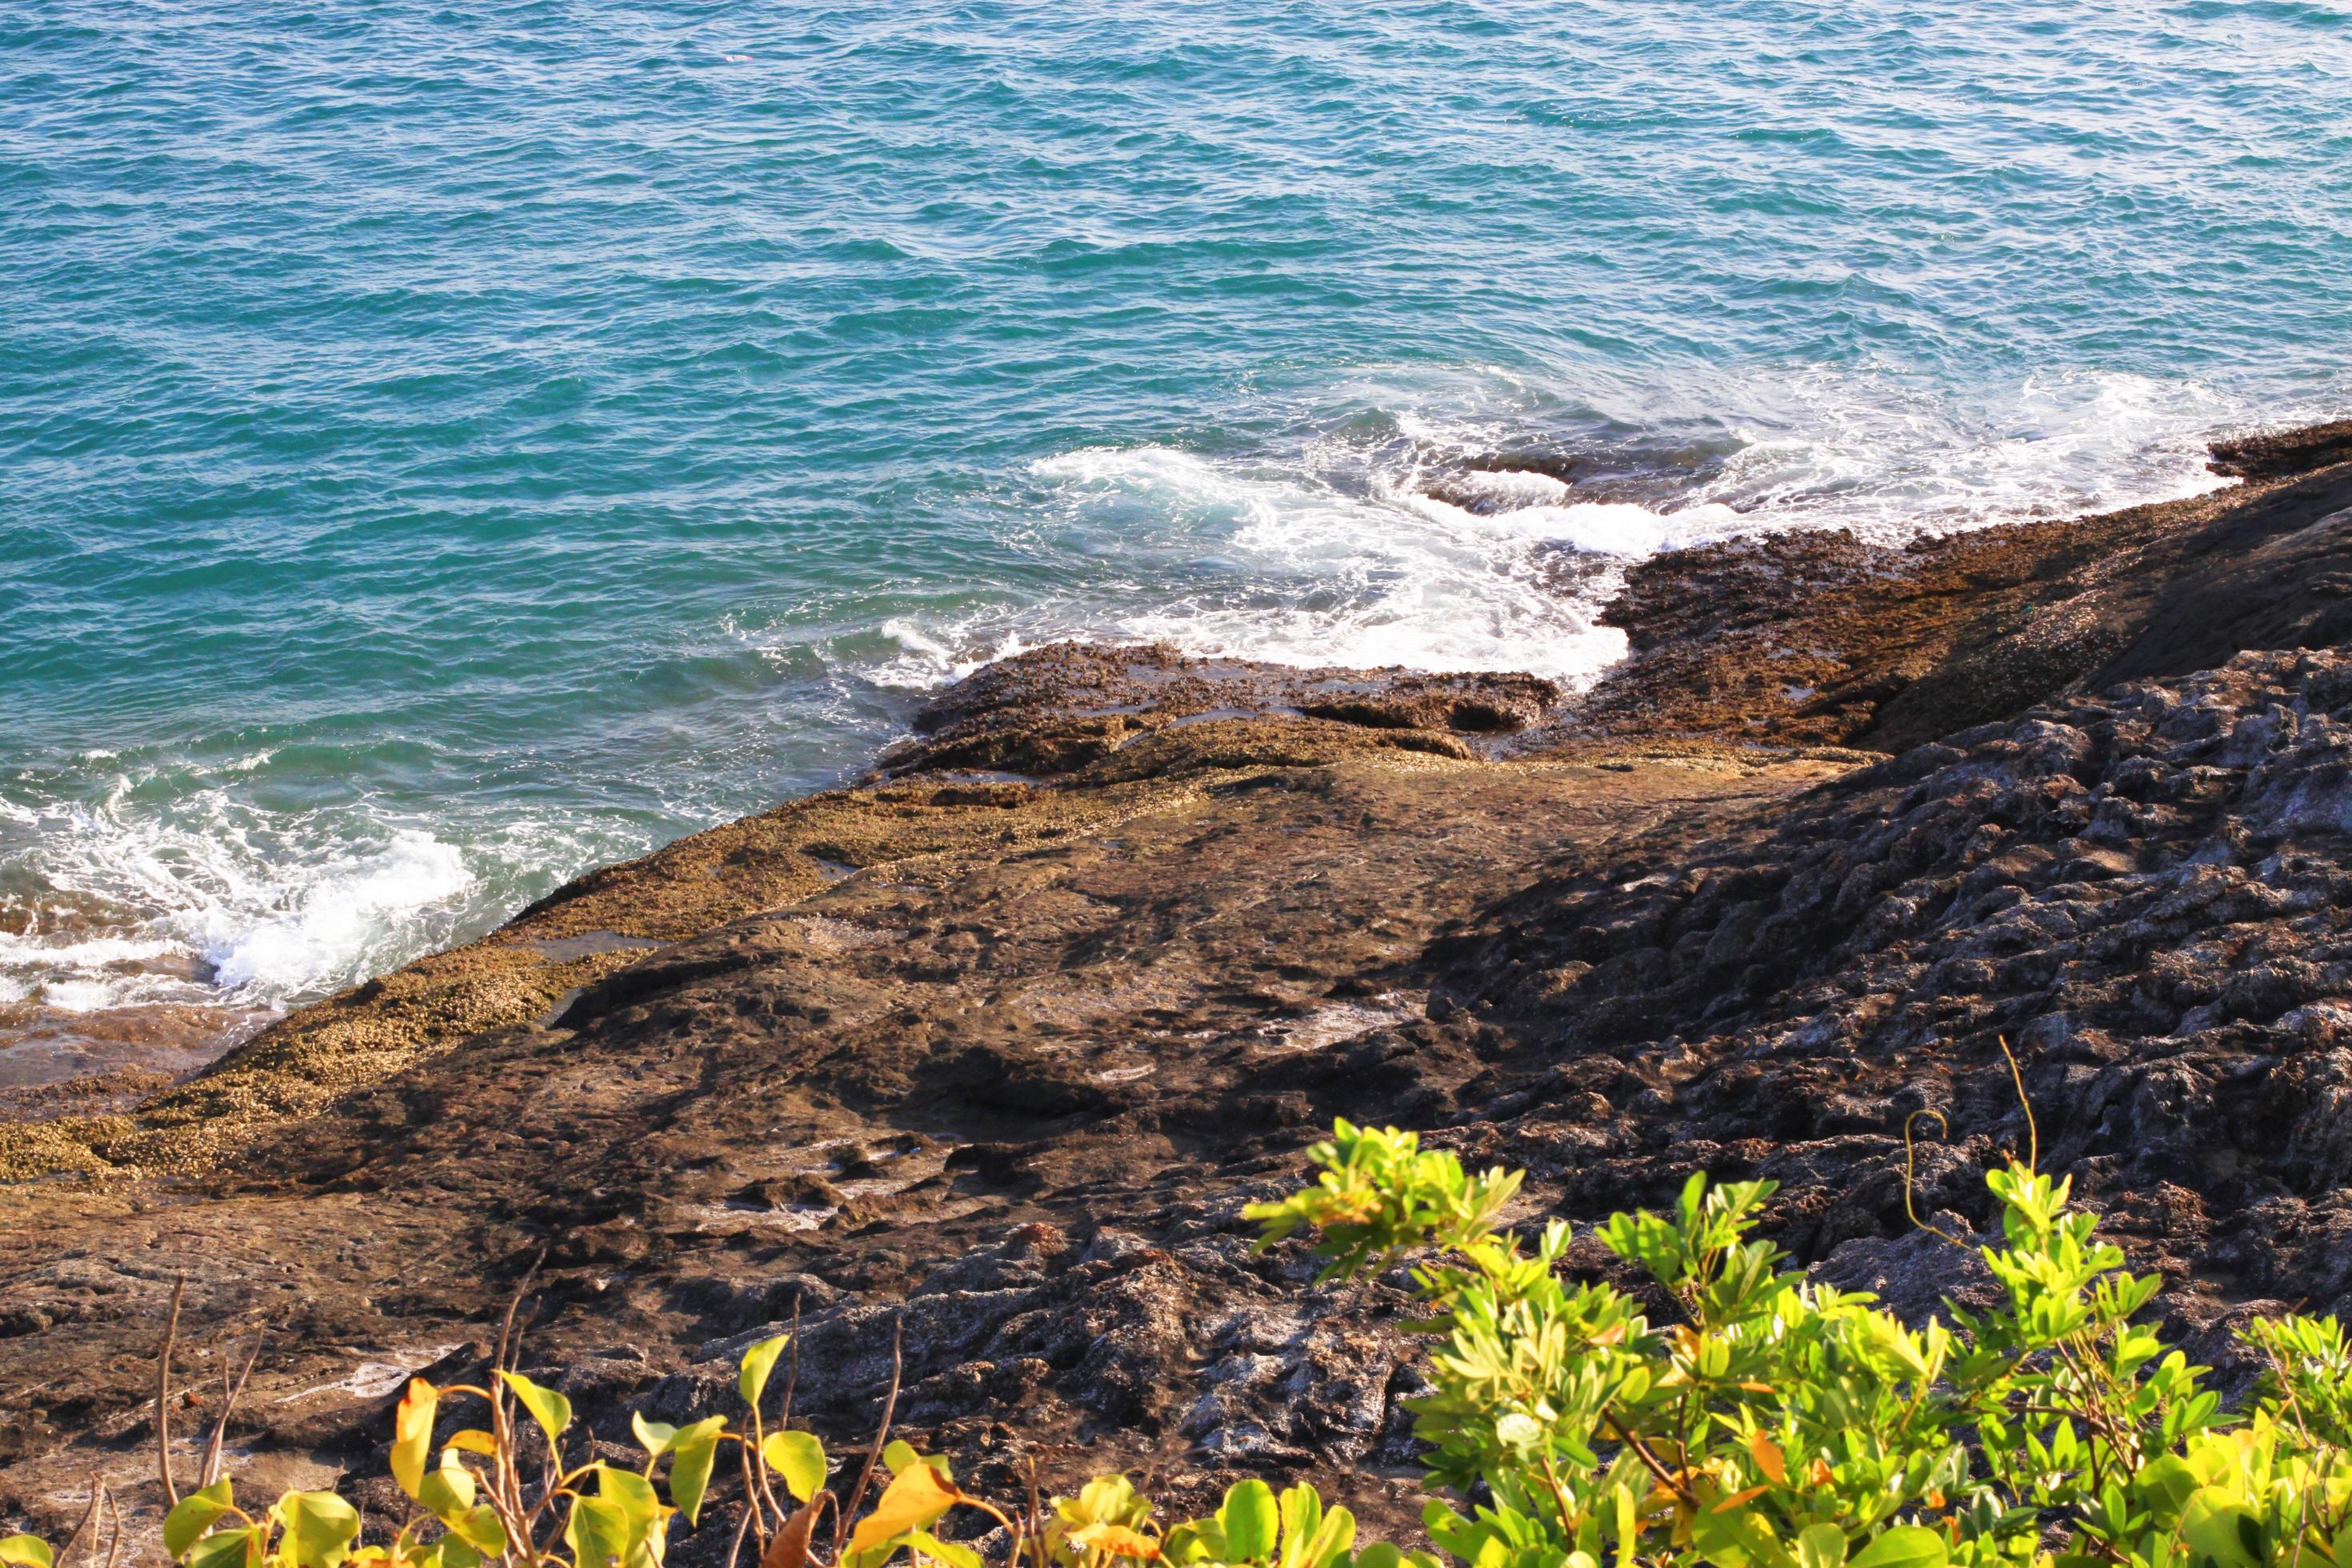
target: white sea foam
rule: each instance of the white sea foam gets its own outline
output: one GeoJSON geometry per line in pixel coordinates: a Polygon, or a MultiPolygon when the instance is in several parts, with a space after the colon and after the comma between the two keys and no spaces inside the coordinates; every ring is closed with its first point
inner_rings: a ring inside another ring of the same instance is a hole
{"type": "Polygon", "coordinates": [[[2027,378],[2011,395],[1989,405],[1956,406],[1946,393],[1887,373],[1822,371],[1728,389],[1758,409],[1730,426],[1744,445],[1699,494],[1757,513],[1760,526],[1838,525],[1890,542],[2021,519],[2072,514],[2201,493],[2231,482],[2206,469],[2206,440],[2214,430],[2251,416],[2244,405],[2193,379],[2164,380],[2121,373],[2074,373],[2027,378]]]}
{"type": "Polygon", "coordinates": [[[1174,563],[1179,592],[1159,604],[1118,614],[1108,629],[1123,637],[1168,641],[1194,653],[1223,654],[1296,664],[1407,665],[1433,669],[1519,668],[1573,679],[1586,677],[1622,653],[1622,633],[1593,625],[1591,604],[1548,583],[1540,553],[1561,525],[1598,533],[1627,525],[1616,508],[1555,508],[1534,519],[1526,509],[1481,515],[1397,489],[1352,494],[1316,474],[1267,464],[1225,464],[1165,447],[1076,451],[1039,464],[1037,477],[1064,489],[1088,523],[1139,532],[1139,553],[1208,552],[1210,561],[1174,563]],[[1151,524],[1174,523],[1173,538],[1153,539],[1151,524]]]}
{"type": "Polygon", "coordinates": [[[132,799],[137,781],[126,775],[96,805],[68,802],[11,813],[12,859],[46,888],[29,931],[0,935],[0,1002],[30,1003],[56,1012],[86,1012],[121,1006],[232,1001],[242,1008],[267,1008],[349,984],[411,955],[416,941],[439,929],[477,881],[457,848],[420,828],[386,827],[351,812],[283,819],[238,805],[218,788],[199,788],[162,806],[132,799]]]}
{"type": "MultiPolygon", "coordinates": [[[[1661,551],[1760,531],[1851,527],[1874,540],[2081,511],[2202,491],[2222,482],[2203,469],[2204,438],[2250,413],[2194,383],[2090,374],[2029,380],[1999,406],[1955,407],[1948,395],[1918,382],[1867,370],[1712,382],[1654,421],[1668,460],[1643,485],[1602,493],[1536,472],[1486,472],[1463,461],[1561,430],[1562,447],[1591,439],[1604,457],[1642,423],[1581,407],[1501,371],[1433,384],[1423,372],[1339,388],[1301,413],[1306,436],[1255,457],[1211,456],[1170,446],[1084,447],[1034,465],[1017,527],[1072,567],[1065,595],[897,615],[882,622],[880,647],[856,659],[871,685],[901,690],[933,689],[1023,648],[1060,636],[1166,640],[1192,652],[1300,664],[1526,669],[1581,685],[1623,656],[1624,632],[1597,618],[1634,563],[1661,551]],[[1684,473],[1673,466],[1676,440],[1699,454],[1684,473]]],[[[28,932],[0,935],[0,1006],[57,1013],[190,1002],[267,1010],[351,984],[476,930],[547,885],[546,875],[635,852],[648,846],[627,827],[517,816],[509,805],[425,820],[376,813],[368,799],[298,811],[263,809],[257,794],[276,764],[276,749],[251,748],[185,776],[161,778],[151,765],[93,750],[49,795],[0,788],[0,870],[27,876],[46,910],[28,932]]],[[[823,663],[806,632],[728,628],[784,671],[823,663]]],[[[837,635],[877,647],[852,605],[835,621],[837,635]]]]}
{"type": "Polygon", "coordinates": [[[359,956],[382,944],[412,912],[455,900],[475,882],[457,848],[421,831],[396,833],[388,844],[311,872],[298,883],[280,887],[269,902],[286,911],[255,922],[239,911],[215,907],[202,911],[200,950],[215,968],[217,984],[232,988],[251,986],[271,995],[294,995],[336,978],[359,956]]]}
{"type": "MultiPolygon", "coordinates": [[[[1540,472],[1484,472],[1460,464],[1528,434],[1523,382],[1487,376],[1480,392],[1391,414],[1381,440],[1330,434],[1306,442],[1297,458],[1216,458],[1162,446],[1080,448],[1038,462],[1032,471],[1095,549],[1121,552],[1145,586],[1088,624],[1067,605],[1036,615],[1035,637],[1076,632],[1169,641],[1188,651],[1298,664],[1521,669],[1585,685],[1624,654],[1625,634],[1597,621],[1632,564],[1661,552],[1758,532],[1836,526],[1884,543],[2022,519],[2072,514],[2200,493],[2228,482],[2205,469],[2205,438],[2248,411],[2199,384],[2111,374],[2033,377],[1995,405],[1957,406],[1947,393],[1891,373],[1825,370],[1776,380],[1711,384],[1706,394],[1747,414],[1675,427],[1712,432],[1726,458],[1693,462],[1686,481],[1653,475],[1645,500],[1579,500],[1577,488],[1540,472]]],[[[898,673],[951,679],[963,667],[945,650],[898,673]]],[[[901,621],[890,628],[903,647],[922,648],[937,629],[901,621]]]]}
{"type": "Polygon", "coordinates": [[[894,617],[882,623],[881,631],[899,647],[900,653],[865,672],[865,678],[877,686],[901,690],[919,691],[933,689],[963,678],[987,663],[1017,655],[1029,646],[1019,632],[986,631],[972,618],[931,631],[910,617],[894,617]]]}

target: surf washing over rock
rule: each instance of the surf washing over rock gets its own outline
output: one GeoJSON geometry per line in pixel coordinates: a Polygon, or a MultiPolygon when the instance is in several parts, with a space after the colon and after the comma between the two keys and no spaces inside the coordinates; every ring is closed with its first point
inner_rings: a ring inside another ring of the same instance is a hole
{"type": "MultiPolygon", "coordinates": [[[[1068,636],[1169,645],[1196,656],[1321,667],[1522,671],[1581,690],[1626,655],[1627,627],[1608,613],[1634,565],[1667,550],[1782,531],[1845,528],[1885,543],[2086,507],[2193,494],[2231,481],[2203,466],[2201,432],[2221,404],[2202,390],[2115,375],[2022,389],[2011,407],[1970,415],[1899,401],[1901,387],[1825,376],[1758,401],[1809,426],[1777,431],[1759,417],[1618,435],[1590,416],[1558,430],[1529,429],[1510,389],[1471,376],[1427,412],[1369,412],[1317,426],[1249,457],[1211,457],[1170,447],[1082,447],[1031,463],[1023,499],[1046,547],[1118,559],[1130,577],[1109,587],[944,616],[915,611],[885,618],[871,650],[827,662],[828,687],[864,694],[878,746],[927,693],[988,663],[1068,636]]],[[[26,770],[0,785],[10,930],[0,934],[0,1076],[25,1084],[112,1064],[184,1069],[279,1013],[485,929],[582,866],[639,850],[707,819],[681,811],[604,810],[561,825],[533,800],[463,799],[397,814],[329,773],[369,759],[264,743],[194,759],[169,746],[26,770]]],[[[698,809],[758,805],[744,779],[698,809]]]]}

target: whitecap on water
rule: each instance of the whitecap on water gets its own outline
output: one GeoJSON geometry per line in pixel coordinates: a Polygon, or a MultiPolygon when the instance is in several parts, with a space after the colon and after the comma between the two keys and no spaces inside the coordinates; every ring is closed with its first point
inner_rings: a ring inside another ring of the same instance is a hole
{"type": "Polygon", "coordinates": [[[1185,651],[1299,665],[1406,666],[1438,670],[1523,669],[1578,683],[1622,655],[1623,633],[1596,625],[1591,599],[1559,592],[1544,563],[1560,519],[1532,528],[1520,510],[1477,514],[1413,492],[1398,478],[1355,489],[1301,467],[1213,459],[1162,447],[1078,451],[1037,464],[1035,476],[1056,489],[1083,529],[1115,539],[1147,577],[1176,589],[1157,605],[1111,612],[1106,630],[1126,638],[1171,642],[1185,651]]]}
{"type": "MultiPolygon", "coordinates": [[[[190,786],[176,795],[126,773],[95,799],[41,799],[21,776],[0,834],[0,1080],[23,1081],[45,1077],[11,1043],[58,1058],[58,1068],[141,1061],[141,1041],[158,1047],[155,1058],[184,1066],[207,1036],[215,1051],[290,1004],[354,984],[447,940],[479,882],[460,849],[426,829],[373,821],[362,806],[275,814],[233,797],[226,789],[174,773],[166,783],[190,786]]],[[[222,774],[251,772],[231,762],[222,774]]]]}
{"type": "Polygon", "coordinates": [[[274,889],[269,906],[281,910],[256,921],[251,910],[215,906],[196,911],[192,921],[200,952],[212,965],[219,986],[252,986],[274,997],[291,996],[357,977],[348,973],[384,942],[412,912],[455,900],[475,883],[458,850],[426,832],[396,832],[386,844],[312,868],[300,880],[274,889]]]}
{"type": "MultiPolygon", "coordinates": [[[[1062,602],[1001,616],[1037,640],[1067,634],[1170,642],[1186,652],[1301,665],[1524,670],[1584,687],[1624,655],[1626,634],[1600,621],[1633,564],[1664,551],[1790,529],[1846,528],[1879,543],[2025,519],[2074,514],[2201,493],[2229,482],[2205,469],[2205,441],[2247,411],[2198,382],[2090,372],[2032,376],[2006,394],[1968,401],[1916,378],[1870,367],[1717,378],[1664,404],[1683,411],[1648,427],[1495,375],[1486,404],[1450,384],[1440,406],[1330,415],[1293,450],[1233,458],[1159,445],[1078,447],[1031,467],[1074,547],[1127,567],[1095,605],[1062,602]],[[1541,427],[1564,406],[1578,415],[1552,438],[1541,427]],[[1496,462],[1515,447],[1555,460],[1496,462]],[[1586,466],[1606,476],[1590,488],[1576,481],[1586,466]]],[[[950,679],[970,668],[971,640],[906,620],[889,628],[912,660],[892,676],[950,679]]]]}

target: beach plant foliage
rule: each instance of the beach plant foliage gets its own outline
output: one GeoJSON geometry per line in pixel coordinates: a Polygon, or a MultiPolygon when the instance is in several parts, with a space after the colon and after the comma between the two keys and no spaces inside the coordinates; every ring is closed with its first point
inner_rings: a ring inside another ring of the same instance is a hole
{"type": "MultiPolygon", "coordinates": [[[[1506,1224],[1523,1178],[1501,1168],[1474,1174],[1412,1133],[1340,1123],[1308,1152],[1319,1174],[1303,1192],[1247,1210],[1266,1248],[1309,1237],[1330,1281],[1406,1269],[1428,1315],[1430,1393],[1412,1404],[1427,1473],[1426,1544],[1360,1542],[1355,1517],[1307,1485],[1241,1479],[1205,1517],[1165,1521],[1127,1476],[1099,1476],[1068,1497],[992,1500],[962,1489],[948,1460],[888,1436],[895,1380],[878,1434],[845,1465],[789,1418],[797,1353],[790,1333],[751,1344],[738,1365],[741,1412],[676,1426],[634,1416],[636,1463],[596,1458],[565,1396],[512,1366],[512,1311],[482,1384],[410,1383],[394,1415],[388,1470],[410,1505],[404,1518],[374,1530],[337,1493],[300,1490],[249,1505],[215,1462],[184,1496],[164,1459],[164,1552],[186,1568],[657,1568],[679,1530],[694,1530],[728,1492],[729,1563],[768,1568],[2352,1568],[2352,1350],[2336,1319],[2293,1316],[2252,1321],[2241,1336],[2269,1369],[2250,1407],[2232,1413],[2146,1321],[2159,1280],[2133,1273],[2060,1181],[2013,1160],[1987,1178],[2002,1219],[2000,1243],[1979,1248],[1999,1304],[1906,1325],[1864,1294],[1805,1279],[1756,1230],[1773,1184],[1690,1178],[1667,1213],[1617,1214],[1595,1232],[1618,1269],[1570,1268],[1569,1226],[1506,1224]]],[[[99,1496],[62,1552],[29,1534],[0,1539],[0,1568],[63,1568],[77,1546],[98,1562],[99,1496]]]]}
{"type": "Polygon", "coordinates": [[[1499,1227],[1518,1178],[1499,1169],[1471,1176],[1450,1152],[1421,1149],[1414,1134],[1341,1124],[1310,1152],[1322,1172],[1313,1187],[1254,1212],[1270,1240],[1312,1232],[1334,1278],[1363,1275],[1413,1258],[1412,1284],[1433,1309],[1432,1392],[1414,1411],[1431,1481],[1444,1495],[1424,1514],[1431,1540],[1474,1568],[1597,1568],[1710,1564],[1714,1568],[1943,1568],[1943,1564],[2220,1568],[2352,1568],[2352,1352],[2336,1319],[2256,1320],[2242,1335],[2270,1368],[2250,1410],[2229,1415],[2197,1367],[2145,1321],[2160,1279],[2133,1273],[2059,1181],[2014,1160],[1987,1176],[2001,1216],[2001,1244],[1978,1249],[2000,1295],[1997,1306],[1907,1326],[1864,1294],[1806,1279],[1754,1231],[1773,1184],[1689,1178],[1669,1213],[1619,1214],[1597,1229],[1600,1243],[1648,1284],[1638,1295],[1604,1281],[1567,1278],[1570,1228],[1556,1220],[1525,1237],[1499,1227]]]}

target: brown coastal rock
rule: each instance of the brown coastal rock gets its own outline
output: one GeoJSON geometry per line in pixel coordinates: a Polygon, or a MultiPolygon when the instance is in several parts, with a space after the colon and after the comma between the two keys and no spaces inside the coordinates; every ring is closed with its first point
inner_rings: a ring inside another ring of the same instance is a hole
{"type": "MultiPolygon", "coordinates": [[[[1637,568],[1621,609],[1634,657],[1580,699],[1528,678],[1277,670],[1145,648],[1041,648],[946,693],[866,786],[817,795],[580,879],[491,936],[289,1016],[207,1072],[144,1097],[112,1085],[65,1117],[1,1126],[0,1365],[0,1518],[68,1527],[95,1470],[156,1520],[146,1414],[163,1303],[186,1276],[185,1434],[204,1425],[213,1370],[258,1331],[265,1353],[230,1436],[255,1488],[375,1474],[404,1377],[478,1373],[503,1297],[543,1250],[527,1363],[570,1393],[600,1443],[625,1444],[631,1407],[674,1421],[725,1406],[733,1353],[800,1314],[801,1413],[843,1452],[870,1431],[903,1333],[908,1429],[999,1489],[1035,1458],[1049,1484],[1126,1466],[1183,1505],[1247,1470],[1307,1475],[1391,1531],[1414,1528],[1406,1398],[1421,1385],[1393,1282],[1318,1291],[1297,1248],[1255,1254],[1240,1208],[1299,1180],[1301,1146],[1335,1115],[1413,1126],[1467,1157],[1533,1173],[1517,1219],[1661,1201],[1690,1169],[1779,1177],[1771,1229],[1804,1260],[1918,1313],[1985,1289],[1961,1252],[1914,1228],[1902,1203],[1903,1127],[1923,1112],[1919,1208],[1954,1236],[1986,1222],[1981,1173],[2004,1148],[2037,1141],[2167,1290],[2174,1327],[2232,1377],[2225,1326],[2279,1300],[2352,1310],[2352,659],[2336,650],[2352,477],[2326,434],[2223,449],[2248,481],[2195,501],[1881,549],[1822,532],[1676,553],[1637,568]],[[2016,1047],[2038,1121],[2026,1123],[2000,1038],[2016,1047]]],[[[688,1566],[724,1555],[725,1516],[677,1543],[688,1566]]]]}

